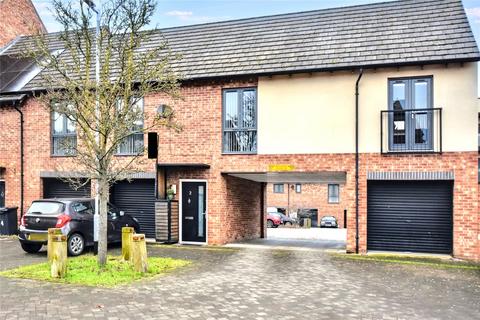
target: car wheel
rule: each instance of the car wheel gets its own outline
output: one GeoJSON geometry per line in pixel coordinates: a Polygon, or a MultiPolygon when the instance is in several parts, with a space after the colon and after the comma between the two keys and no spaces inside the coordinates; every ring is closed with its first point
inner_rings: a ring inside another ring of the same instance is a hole
{"type": "Polygon", "coordinates": [[[77,256],[83,253],[83,252],[85,248],[85,241],[83,236],[77,233],[75,233],[69,236],[67,246],[69,255],[72,256],[77,256]]]}
{"type": "Polygon", "coordinates": [[[273,221],[271,220],[267,220],[267,228],[271,228],[274,227],[273,221]]]}
{"type": "Polygon", "coordinates": [[[278,225],[273,225],[274,228],[278,228],[280,226],[278,225]]]}
{"type": "Polygon", "coordinates": [[[285,226],[292,226],[292,222],[288,221],[286,223],[285,221],[285,226]]]}
{"type": "Polygon", "coordinates": [[[21,246],[24,251],[28,253],[35,253],[39,252],[42,246],[42,244],[35,244],[21,243],[21,246]]]}

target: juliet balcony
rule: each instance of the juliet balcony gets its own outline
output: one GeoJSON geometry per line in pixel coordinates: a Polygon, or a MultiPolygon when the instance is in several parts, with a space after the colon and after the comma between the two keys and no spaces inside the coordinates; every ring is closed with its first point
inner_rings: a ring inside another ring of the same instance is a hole
{"type": "Polygon", "coordinates": [[[381,111],[380,119],[381,123],[381,154],[392,154],[397,153],[401,154],[408,153],[442,153],[442,108],[430,108],[428,109],[413,109],[391,110],[385,110],[381,111]]]}

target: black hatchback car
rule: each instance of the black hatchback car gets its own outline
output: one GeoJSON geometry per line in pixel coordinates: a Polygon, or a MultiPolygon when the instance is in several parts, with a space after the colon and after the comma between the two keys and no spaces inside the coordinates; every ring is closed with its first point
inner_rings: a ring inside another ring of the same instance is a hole
{"type": "MultiPolygon", "coordinates": [[[[94,239],[93,234],[94,200],[87,198],[65,198],[60,199],[46,199],[33,201],[27,213],[22,217],[19,229],[19,240],[23,250],[29,253],[34,253],[39,251],[43,245],[47,244],[48,228],[60,228],[63,234],[67,236],[67,246],[69,255],[76,256],[82,254],[87,246],[92,246],[94,239]]],[[[139,224],[137,220],[129,215],[109,204],[107,237],[108,243],[121,242],[121,233],[122,227],[126,226],[133,227],[136,233],[140,232],[139,224]]]]}

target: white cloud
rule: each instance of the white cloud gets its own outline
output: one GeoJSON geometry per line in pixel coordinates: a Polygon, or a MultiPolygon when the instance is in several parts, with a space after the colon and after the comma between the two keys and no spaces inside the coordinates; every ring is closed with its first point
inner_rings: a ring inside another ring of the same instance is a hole
{"type": "Polygon", "coordinates": [[[178,18],[180,20],[184,22],[193,23],[202,23],[211,22],[229,19],[231,17],[227,16],[214,17],[212,16],[199,16],[195,15],[192,11],[188,11],[172,10],[174,11],[169,11],[165,13],[165,15],[178,18]]]}
{"type": "Polygon", "coordinates": [[[180,19],[181,20],[187,20],[193,16],[193,12],[189,11],[184,11],[175,10],[167,12],[166,11],[165,15],[170,16],[176,17],[180,19]]]}
{"type": "Polygon", "coordinates": [[[472,8],[466,8],[466,12],[468,16],[472,18],[475,23],[480,23],[480,7],[476,7],[472,8]]]}

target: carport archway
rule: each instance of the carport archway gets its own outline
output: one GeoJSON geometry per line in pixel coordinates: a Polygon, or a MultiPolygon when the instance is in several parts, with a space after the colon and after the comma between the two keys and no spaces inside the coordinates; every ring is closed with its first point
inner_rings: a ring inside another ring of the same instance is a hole
{"type": "Polygon", "coordinates": [[[265,187],[267,183],[280,184],[313,184],[324,185],[333,184],[346,185],[346,172],[340,171],[323,171],[297,172],[293,171],[279,172],[272,172],[223,172],[224,175],[256,182],[262,183],[262,205],[260,214],[262,233],[262,239],[258,239],[240,242],[240,245],[269,246],[296,247],[322,249],[344,249],[346,241],[346,229],[341,229],[327,230],[318,228],[306,229],[275,229],[268,228],[268,238],[266,237],[267,229],[264,224],[266,217],[267,207],[265,187]]]}

